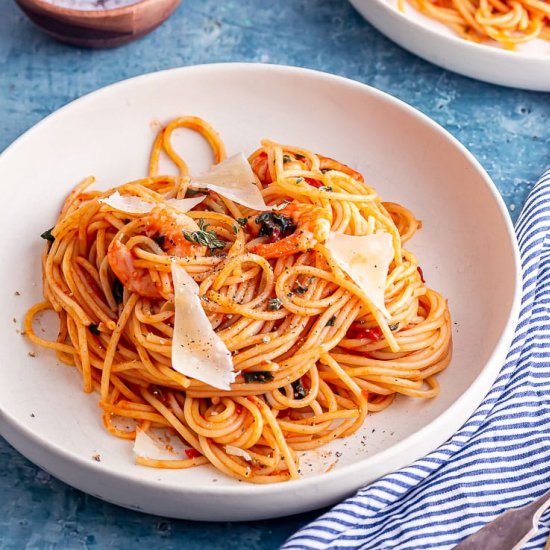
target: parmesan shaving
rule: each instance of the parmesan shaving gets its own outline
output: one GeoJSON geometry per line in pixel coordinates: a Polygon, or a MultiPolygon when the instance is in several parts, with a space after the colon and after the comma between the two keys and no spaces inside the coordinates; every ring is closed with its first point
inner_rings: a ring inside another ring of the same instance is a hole
{"type": "MultiPolygon", "coordinates": [[[[99,199],[100,203],[108,205],[115,210],[131,214],[145,214],[150,212],[157,204],[146,201],[136,196],[122,195],[118,191],[105,198],[99,199]]],[[[179,212],[186,212],[190,210],[195,206],[204,200],[205,196],[183,199],[169,199],[166,203],[179,212]]]]}
{"type": "Polygon", "coordinates": [[[172,367],[180,373],[219,389],[228,390],[236,375],[233,369],[231,354],[223,341],[214,331],[202,306],[198,293],[198,286],[184,268],[173,262],[171,267],[174,289],[175,311],[174,331],[172,342],[172,367]]]}
{"type": "Polygon", "coordinates": [[[252,461],[252,456],[246,451],[240,448],[230,445],[226,445],[225,450],[229,456],[230,455],[237,456],[242,458],[249,462],[252,461]]]}
{"type": "Polygon", "coordinates": [[[105,198],[99,199],[100,203],[110,206],[112,209],[131,214],[142,214],[149,213],[154,206],[154,204],[143,200],[139,197],[135,196],[122,195],[118,191],[105,198]]]}
{"type": "Polygon", "coordinates": [[[136,456],[147,458],[153,460],[176,460],[183,457],[178,456],[167,448],[167,444],[155,437],[153,437],[138,427],[137,426],[135,441],[134,439],[133,451],[136,456]]]}
{"type": "Polygon", "coordinates": [[[207,172],[191,177],[190,186],[197,188],[206,188],[219,194],[237,203],[254,210],[263,211],[269,208],[266,204],[260,191],[255,183],[255,177],[248,161],[243,153],[237,153],[218,164],[214,166],[207,172]]]}
{"type": "Polygon", "coordinates": [[[190,198],[178,199],[169,199],[166,203],[176,210],[185,213],[192,209],[195,206],[202,202],[206,197],[206,195],[199,196],[190,198]]]}
{"type": "Polygon", "coordinates": [[[373,234],[362,236],[355,236],[338,233],[330,233],[326,241],[327,248],[331,253],[335,261],[359,287],[378,310],[387,318],[391,317],[384,304],[384,295],[388,270],[394,255],[392,237],[388,232],[380,231],[373,234]]]}

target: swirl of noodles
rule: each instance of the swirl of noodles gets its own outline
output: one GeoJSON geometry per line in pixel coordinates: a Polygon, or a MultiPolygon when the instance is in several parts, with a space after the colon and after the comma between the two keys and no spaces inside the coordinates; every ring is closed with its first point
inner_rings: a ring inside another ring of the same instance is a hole
{"type": "Polygon", "coordinates": [[[160,130],[151,155],[149,176],[106,191],[90,191],[91,177],[76,187],[67,198],[42,255],[44,301],[31,307],[25,320],[25,333],[33,342],[54,350],[61,361],[79,368],[85,391],[99,391],[104,425],[113,435],[132,440],[139,430],[167,429],[187,446],[186,458],[159,460],[138,456],[138,464],[164,468],[185,468],[208,463],[229,476],[257,483],[276,482],[299,477],[299,454],[358,431],[369,412],[379,411],[390,405],[397,394],[420,398],[433,398],[439,390],[435,375],[448,366],[451,356],[450,316],[445,298],[425,285],[415,256],[402,247],[420,226],[410,211],[395,203],[384,203],[356,171],[332,159],[299,148],[265,141],[248,159],[267,205],[279,205],[278,215],[287,225],[262,235],[258,213],[209,190],[206,199],[187,213],[186,221],[165,209],[167,202],[190,194],[188,167],[171,146],[174,129],[188,127],[203,136],[213,149],[215,163],[225,159],[225,149],[216,132],[198,117],[180,117],[160,130]],[[214,330],[230,351],[237,378],[229,390],[220,390],[173,370],[171,361],[175,314],[171,272],[173,260],[184,268],[198,284],[202,305],[214,330]],[[391,234],[394,253],[387,278],[384,298],[389,320],[373,307],[361,289],[335,263],[323,241],[329,231],[365,236],[381,230],[391,234]],[[134,214],[108,209],[100,201],[115,191],[152,202],[157,206],[148,214],[134,214]],[[47,308],[56,311],[61,325],[57,342],[44,341],[32,328],[35,316],[47,308]],[[182,233],[200,226],[209,230],[208,244],[182,239],[182,233]],[[179,168],[179,176],[159,175],[159,158],[164,153],[179,168]],[[135,429],[121,429],[119,418],[134,422],[135,429]]]}

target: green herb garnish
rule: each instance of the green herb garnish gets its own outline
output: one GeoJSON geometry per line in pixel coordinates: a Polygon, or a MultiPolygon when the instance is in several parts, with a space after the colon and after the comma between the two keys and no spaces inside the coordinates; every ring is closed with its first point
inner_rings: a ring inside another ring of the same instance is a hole
{"type": "Polygon", "coordinates": [[[235,234],[237,234],[239,230],[238,226],[234,224],[233,226],[232,224],[232,229],[235,234]]]}
{"type": "Polygon", "coordinates": [[[239,225],[244,227],[246,224],[248,220],[249,219],[245,217],[243,218],[237,218],[236,220],[239,225]]]}
{"type": "Polygon", "coordinates": [[[42,238],[52,243],[55,241],[55,237],[53,236],[51,232],[54,228],[54,227],[51,228],[45,231],[40,235],[41,237],[42,238]]]}
{"type": "Polygon", "coordinates": [[[285,154],[283,156],[283,163],[291,162],[292,160],[292,159],[289,155],[285,154]]]}
{"type": "Polygon", "coordinates": [[[90,332],[95,335],[99,335],[100,333],[98,326],[98,324],[90,324],[89,327],[90,332]]]}
{"type": "Polygon", "coordinates": [[[309,393],[307,389],[303,386],[301,379],[295,380],[297,381],[292,382],[292,387],[294,391],[294,399],[298,399],[299,400],[305,398],[308,394],[309,393]]]}
{"type": "Polygon", "coordinates": [[[333,190],[334,189],[330,186],[323,186],[319,187],[319,190],[327,192],[332,192],[333,190]]]}
{"type": "Polygon", "coordinates": [[[268,310],[271,311],[275,311],[279,310],[282,306],[282,301],[278,298],[270,298],[268,302],[268,310]]]}
{"type": "Polygon", "coordinates": [[[300,177],[297,178],[295,183],[297,184],[303,182],[304,180],[304,178],[300,177]]]}
{"type": "Polygon", "coordinates": [[[325,326],[334,326],[336,318],[336,316],[334,315],[327,321],[325,326]]]}
{"type": "Polygon", "coordinates": [[[295,287],[294,286],[293,291],[299,294],[303,294],[307,292],[308,288],[303,286],[299,283],[297,283],[295,287]]]}
{"type": "Polygon", "coordinates": [[[396,324],[392,324],[387,327],[392,331],[394,331],[398,329],[399,327],[399,323],[394,323],[396,324]]]}
{"type": "Polygon", "coordinates": [[[243,375],[245,383],[256,383],[254,382],[265,383],[271,381],[275,378],[272,373],[268,371],[258,371],[256,372],[245,372],[243,375]]]}
{"type": "Polygon", "coordinates": [[[199,219],[198,224],[200,229],[197,231],[183,231],[184,238],[191,242],[207,247],[212,256],[218,250],[225,248],[226,242],[218,238],[217,234],[212,230],[207,230],[208,226],[203,219],[199,219]]]}

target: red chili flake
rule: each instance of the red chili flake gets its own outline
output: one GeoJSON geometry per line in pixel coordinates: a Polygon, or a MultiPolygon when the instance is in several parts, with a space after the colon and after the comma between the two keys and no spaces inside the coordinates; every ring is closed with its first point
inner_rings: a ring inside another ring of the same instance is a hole
{"type": "Polygon", "coordinates": [[[380,340],[382,336],[382,332],[380,328],[378,327],[374,327],[365,330],[366,335],[366,339],[367,338],[373,341],[378,341],[380,340]]]}
{"type": "Polygon", "coordinates": [[[186,449],[185,452],[188,458],[196,458],[202,456],[200,452],[193,448],[189,449],[186,449]]]}
{"type": "Polygon", "coordinates": [[[354,339],[368,339],[372,341],[379,341],[382,337],[382,330],[378,327],[368,328],[364,328],[359,324],[353,323],[350,328],[348,335],[354,339]]]}
{"type": "Polygon", "coordinates": [[[425,281],[423,271],[421,267],[419,266],[417,266],[418,273],[420,274],[421,279],[422,283],[423,283],[427,282],[425,281]]]}
{"type": "Polygon", "coordinates": [[[237,415],[240,415],[242,412],[242,406],[240,405],[236,405],[235,410],[237,415]]]}
{"type": "Polygon", "coordinates": [[[310,185],[314,187],[319,188],[323,186],[324,185],[323,182],[320,181],[312,178],[307,178],[307,177],[303,179],[310,185]]]}

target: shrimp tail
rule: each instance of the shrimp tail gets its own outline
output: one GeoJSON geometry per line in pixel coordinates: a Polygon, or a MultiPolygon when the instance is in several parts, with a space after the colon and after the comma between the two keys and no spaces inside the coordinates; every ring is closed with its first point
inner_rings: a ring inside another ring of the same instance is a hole
{"type": "Polygon", "coordinates": [[[134,292],[144,297],[151,298],[159,298],[161,295],[157,286],[152,279],[147,269],[135,266],[135,258],[131,251],[118,239],[115,239],[111,244],[107,254],[107,258],[112,271],[120,281],[129,291],[134,292]]]}

